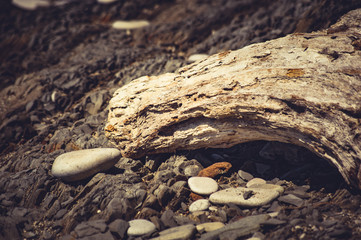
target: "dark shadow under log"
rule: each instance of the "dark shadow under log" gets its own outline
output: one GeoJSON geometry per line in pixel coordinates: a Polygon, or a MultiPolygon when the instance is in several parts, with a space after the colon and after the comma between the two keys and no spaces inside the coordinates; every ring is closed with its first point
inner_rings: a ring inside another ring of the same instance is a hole
{"type": "Polygon", "coordinates": [[[106,129],[107,135],[127,157],[139,157],[150,154],[186,149],[229,147],[239,143],[260,140],[287,142],[305,147],[333,164],[349,184],[361,188],[361,65],[361,10],[355,10],[347,14],[337,23],[327,30],[310,33],[289,35],[285,37],[263,43],[251,45],[239,50],[220,53],[201,61],[179,69],[178,73],[171,73],[158,76],[142,77],[117,90],[109,105],[109,117],[106,129]]]}

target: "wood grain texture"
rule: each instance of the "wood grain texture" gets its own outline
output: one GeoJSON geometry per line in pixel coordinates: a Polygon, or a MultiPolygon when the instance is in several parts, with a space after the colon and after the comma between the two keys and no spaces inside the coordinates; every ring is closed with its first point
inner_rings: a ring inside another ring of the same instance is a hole
{"type": "Polygon", "coordinates": [[[348,183],[361,188],[360,160],[361,156],[361,35],[361,10],[354,10],[342,17],[340,21],[327,30],[310,33],[295,34],[263,43],[251,45],[239,50],[219,53],[199,62],[183,67],[176,73],[170,73],[158,76],[145,76],[137,79],[117,90],[109,104],[109,117],[105,133],[126,157],[140,157],[145,155],[187,149],[230,147],[239,143],[257,140],[277,141],[290,143],[305,147],[332,163],[340,172],[348,183]]]}

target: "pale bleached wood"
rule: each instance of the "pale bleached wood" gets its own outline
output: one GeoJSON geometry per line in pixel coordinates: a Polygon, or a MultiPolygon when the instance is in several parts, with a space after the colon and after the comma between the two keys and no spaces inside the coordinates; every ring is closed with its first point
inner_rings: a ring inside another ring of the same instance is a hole
{"type": "Polygon", "coordinates": [[[340,172],[348,183],[360,188],[361,128],[361,28],[360,23],[361,11],[357,10],[349,13],[329,29],[313,33],[295,34],[263,43],[251,45],[239,50],[220,53],[201,61],[182,68],[176,73],[170,73],[158,76],[145,76],[137,79],[116,91],[109,104],[109,117],[105,132],[126,157],[139,157],[149,154],[168,152],[183,149],[192,149],[218,147],[230,147],[239,143],[257,140],[265,140],[292,143],[307,148],[333,164],[340,172]]]}

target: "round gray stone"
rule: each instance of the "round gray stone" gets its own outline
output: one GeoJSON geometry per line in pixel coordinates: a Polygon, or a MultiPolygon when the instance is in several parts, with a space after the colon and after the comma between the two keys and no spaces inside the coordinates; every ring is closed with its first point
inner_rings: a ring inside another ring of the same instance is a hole
{"type": "Polygon", "coordinates": [[[191,190],[195,193],[203,195],[208,195],[218,190],[218,186],[217,182],[213,179],[208,177],[192,177],[188,179],[188,184],[191,190]]]}
{"type": "Polygon", "coordinates": [[[219,204],[227,204],[231,203],[239,205],[245,207],[255,207],[264,205],[268,203],[279,196],[279,192],[273,189],[252,188],[252,189],[241,187],[236,188],[230,188],[219,191],[211,194],[209,199],[212,203],[219,204]]]}
{"type": "Polygon", "coordinates": [[[61,155],[56,158],[53,164],[52,169],[52,175],[59,178],[69,182],[81,180],[91,176],[98,172],[106,170],[110,168],[120,159],[121,155],[120,150],[113,148],[96,148],[94,149],[89,149],[70,152],[61,155]]]}
{"type": "Polygon", "coordinates": [[[209,208],[210,204],[209,200],[205,199],[199,199],[192,203],[189,207],[189,211],[192,212],[207,210],[209,208]]]}
{"type": "Polygon", "coordinates": [[[137,219],[129,221],[129,227],[127,231],[127,234],[130,236],[139,236],[152,233],[153,232],[156,230],[156,226],[151,222],[147,220],[143,219],[137,219]]]}

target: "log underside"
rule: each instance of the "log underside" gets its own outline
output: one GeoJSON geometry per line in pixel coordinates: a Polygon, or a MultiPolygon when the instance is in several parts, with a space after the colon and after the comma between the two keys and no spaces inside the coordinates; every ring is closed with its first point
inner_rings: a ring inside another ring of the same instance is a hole
{"type": "Polygon", "coordinates": [[[342,17],[340,21],[327,30],[302,34],[294,34],[278,39],[248,46],[239,50],[220,53],[198,62],[179,69],[178,73],[170,73],[158,76],[142,77],[117,90],[109,104],[109,117],[105,133],[126,157],[139,157],[149,154],[168,152],[185,149],[230,147],[240,143],[258,140],[278,141],[295,144],[306,148],[332,163],[337,168],[348,183],[361,189],[361,173],[360,169],[361,155],[361,43],[361,10],[354,10],[342,17]]]}

